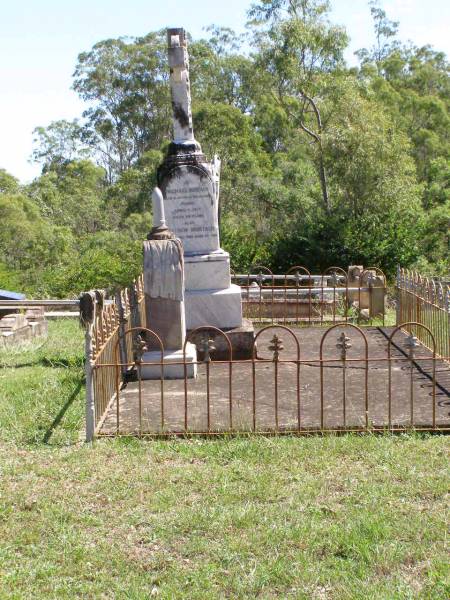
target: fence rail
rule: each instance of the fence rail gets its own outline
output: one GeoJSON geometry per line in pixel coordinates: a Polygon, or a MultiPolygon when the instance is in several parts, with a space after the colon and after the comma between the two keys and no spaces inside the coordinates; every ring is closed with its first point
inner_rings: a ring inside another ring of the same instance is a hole
{"type": "Polygon", "coordinates": [[[86,330],[85,342],[86,402],[86,438],[91,440],[101,426],[107,410],[127,376],[126,363],[131,364],[134,359],[133,339],[126,334],[132,329],[146,326],[143,280],[141,275],[129,288],[118,291],[113,299],[106,302],[103,291],[96,290],[85,293],[80,297],[80,319],[86,330]],[[117,364],[125,365],[119,370],[111,366],[103,369],[104,364],[117,364]]]}
{"type": "Polygon", "coordinates": [[[161,359],[147,363],[142,359],[150,337],[157,335],[147,329],[143,277],[108,301],[97,290],[80,296],[80,312],[86,328],[87,440],[99,435],[131,434],[135,435],[212,434],[237,431],[272,433],[322,431],[374,431],[386,429],[393,431],[409,428],[433,430],[450,429],[450,365],[449,322],[449,287],[399,269],[397,280],[397,327],[389,330],[381,327],[364,330],[356,326],[356,321],[378,317],[384,325],[386,279],[379,269],[362,269],[356,276],[334,266],[318,276],[303,267],[295,267],[282,276],[258,266],[252,274],[233,274],[233,280],[242,287],[243,314],[262,326],[255,337],[253,359],[241,361],[233,359],[229,338],[221,331],[230,350],[228,360],[210,361],[209,352],[211,327],[204,327],[201,345],[205,351],[202,361],[170,363],[170,368],[180,364],[184,379],[174,381],[168,378],[161,345],[161,359]],[[307,338],[287,325],[330,324],[326,332],[310,328],[307,338]],[[143,374],[150,371],[159,375],[156,380],[145,379],[143,374]],[[187,375],[194,369],[199,377],[187,375]]]}
{"type": "Polygon", "coordinates": [[[353,322],[359,323],[379,319],[385,324],[386,277],[379,268],[360,269],[357,276],[338,267],[331,267],[321,274],[313,274],[304,266],[294,266],[285,274],[274,274],[265,266],[255,266],[249,274],[232,274],[232,280],[241,287],[242,295],[243,316],[257,323],[310,324],[322,323],[353,322]]]}
{"type": "Polygon", "coordinates": [[[442,357],[450,357],[450,285],[446,282],[441,282],[422,276],[416,272],[398,268],[396,284],[397,296],[397,324],[407,321],[413,321],[419,323],[426,328],[413,328],[413,334],[429,349],[433,342],[430,331],[433,335],[436,347],[436,354],[442,357]]]}
{"type": "Polygon", "coordinates": [[[178,363],[170,362],[170,368],[179,363],[185,376],[175,381],[158,374],[165,372],[164,347],[160,343],[161,357],[151,361],[144,360],[145,342],[156,335],[150,329],[140,329],[141,352],[136,352],[132,362],[104,362],[97,365],[99,370],[115,369],[117,374],[124,366],[133,369],[135,378],[117,391],[98,435],[213,435],[236,432],[273,433],[300,433],[342,431],[357,431],[450,430],[449,395],[445,381],[437,377],[437,367],[442,365],[433,352],[416,343],[416,337],[404,331],[427,328],[419,323],[405,323],[388,331],[380,327],[364,331],[351,323],[340,323],[324,331],[317,328],[304,334],[302,328],[296,331],[283,325],[270,325],[259,330],[255,337],[252,360],[233,361],[230,339],[222,332],[229,348],[229,359],[211,362],[209,354],[210,336],[218,331],[211,327],[203,327],[188,334],[186,344],[194,336],[203,335],[202,346],[206,349],[203,361],[195,361],[197,377],[188,374],[193,362],[186,360],[186,345],[183,357],[178,363]],[[147,379],[145,374],[150,371],[159,375],[154,379],[147,379]],[[312,345],[310,333],[315,332],[312,345]]]}
{"type": "Polygon", "coordinates": [[[0,300],[0,308],[23,309],[34,307],[47,307],[66,308],[79,307],[79,299],[67,299],[63,300],[53,299],[43,299],[39,300],[0,300]]]}

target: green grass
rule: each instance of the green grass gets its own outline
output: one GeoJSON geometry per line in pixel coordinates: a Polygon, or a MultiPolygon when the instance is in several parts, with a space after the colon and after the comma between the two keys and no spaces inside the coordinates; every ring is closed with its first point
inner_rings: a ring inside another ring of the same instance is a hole
{"type": "Polygon", "coordinates": [[[447,599],[450,594],[446,532],[448,509],[448,436],[360,436],[293,438],[225,438],[218,440],[174,440],[151,442],[127,438],[97,441],[93,446],[80,443],[83,409],[83,392],[75,393],[82,378],[82,337],[74,322],[51,323],[49,339],[10,353],[1,352],[0,437],[0,599],[63,599],[84,598],[107,599],[188,598],[447,599]]]}
{"type": "Polygon", "coordinates": [[[24,443],[39,443],[45,440],[50,443],[62,444],[76,441],[83,426],[84,377],[83,366],[83,334],[75,319],[63,319],[49,323],[49,336],[25,343],[15,348],[0,349],[0,435],[2,440],[24,443]],[[54,422],[62,410],[63,426],[58,428],[54,422]]]}

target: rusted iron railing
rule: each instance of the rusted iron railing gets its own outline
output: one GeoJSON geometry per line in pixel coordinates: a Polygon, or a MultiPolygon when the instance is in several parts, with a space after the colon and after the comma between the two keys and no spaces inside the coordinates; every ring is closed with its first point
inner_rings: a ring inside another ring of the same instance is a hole
{"type": "Polygon", "coordinates": [[[446,283],[425,277],[414,271],[398,268],[396,284],[397,302],[397,324],[407,321],[414,321],[426,327],[414,329],[414,334],[426,347],[430,348],[434,338],[437,354],[441,357],[450,357],[450,286],[446,283]]]}
{"type": "Polygon", "coordinates": [[[361,270],[356,277],[351,277],[349,273],[338,267],[331,267],[321,274],[313,274],[304,266],[293,266],[285,275],[274,274],[266,267],[258,265],[251,268],[252,273],[242,274],[232,274],[233,281],[242,287],[242,296],[243,316],[261,324],[273,323],[294,324],[320,324],[341,322],[372,323],[375,318],[385,324],[386,277],[380,269],[373,267],[361,270]]]}
{"type": "Polygon", "coordinates": [[[213,338],[218,332],[216,328],[202,327],[187,336],[183,357],[178,363],[170,362],[170,368],[177,364],[181,365],[181,379],[165,379],[164,346],[155,333],[145,328],[130,329],[124,334],[131,339],[139,333],[132,360],[121,362],[116,341],[115,361],[96,363],[97,371],[114,369],[119,383],[119,374],[124,367],[135,374],[124,387],[118,386],[101,425],[96,431],[96,435],[168,436],[173,435],[215,435],[227,433],[248,432],[267,434],[360,431],[402,431],[410,429],[433,431],[450,430],[449,398],[450,368],[436,355],[434,335],[430,329],[418,322],[408,322],[387,330],[382,327],[365,330],[351,323],[334,324],[324,332],[319,329],[294,330],[284,325],[269,325],[258,331],[255,337],[252,359],[238,361],[233,359],[231,342],[225,332],[219,332],[224,337],[229,349],[228,360],[212,361],[210,352],[214,350],[213,338]],[[198,374],[196,378],[187,374],[193,363],[186,360],[186,344],[199,336],[203,359],[195,362],[198,374]],[[156,336],[160,350],[155,361],[146,362],[144,355],[149,339],[156,336]],[[431,341],[431,351],[424,347],[413,332],[422,330],[431,341]],[[145,379],[145,372],[150,365],[153,374],[162,373],[154,379],[145,379]]]}
{"type": "Polygon", "coordinates": [[[141,278],[129,289],[118,292],[114,299],[106,300],[101,292],[89,292],[80,298],[81,315],[85,314],[87,402],[86,406],[87,440],[102,435],[123,435],[154,436],[234,433],[242,431],[268,434],[349,431],[450,430],[450,349],[448,343],[448,289],[401,270],[398,279],[397,328],[382,327],[386,289],[385,276],[377,269],[361,269],[357,276],[335,267],[315,276],[303,267],[295,267],[282,276],[259,266],[255,275],[233,275],[242,286],[244,314],[263,326],[256,332],[252,359],[234,360],[230,337],[213,327],[204,327],[188,333],[185,344],[195,339],[201,361],[186,360],[186,344],[180,362],[164,362],[164,345],[155,333],[146,328],[143,283],[141,278]],[[369,318],[380,317],[380,327],[363,330],[356,323],[363,310],[369,318]],[[227,352],[224,360],[212,360],[216,335],[223,336],[227,352]],[[150,338],[159,349],[153,362],[145,362],[144,357],[150,338]],[[327,330],[290,328],[291,324],[330,324],[327,330]],[[169,371],[179,365],[178,379],[170,379],[169,371]],[[148,379],[149,367],[152,374],[157,379],[148,379]]]}
{"type": "Polygon", "coordinates": [[[122,383],[127,377],[127,365],[133,362],[133,340],[126,334],[134,328],[145,327],[145,311],[143,285],[142,276],[128,288],[118,291],[112,299],[107,299],[102,291],[96,290],[85,293],[80,296],[80,318],[86,332],[85,340],[86,408],[86,440],[91,441],[94,437],[96,432],[101,426],[107,411],[118,389],[117,379],[122,383]],[[123,365],[118,374],[116,367],[111,366],[104,368],[105,363],[111,365],[119,360],[123,365]],[[116,347],[119,347],[119,356],[116,355],[116,347]]]}

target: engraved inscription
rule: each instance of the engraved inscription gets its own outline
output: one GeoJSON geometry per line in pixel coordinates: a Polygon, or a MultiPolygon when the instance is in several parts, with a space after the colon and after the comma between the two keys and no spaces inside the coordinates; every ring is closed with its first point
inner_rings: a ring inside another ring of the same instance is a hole
{"type": "Polygon", "coordinates": [[[172,177],[165,188],[165,208],[167,223],[170,229],[182,240],[185,252],[210,252],[219,248],[219,241],[217,217],[217,208],[214,195],[213,182],[207,177],[201,177],[181,167],[178,176],[172,177]]]}

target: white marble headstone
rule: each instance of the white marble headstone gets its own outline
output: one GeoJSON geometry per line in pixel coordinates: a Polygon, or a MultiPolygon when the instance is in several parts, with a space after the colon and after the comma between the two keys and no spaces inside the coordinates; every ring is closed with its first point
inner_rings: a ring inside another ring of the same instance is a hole
{"type": "Polygon", "coordinates": [[[183,165],[177,167],[167,175],[165,190],[165,205],[166,221],[169,228],[182,241],[185,254],[206,254],[217,251],[220,247],[219,236],[217,199],[214,180],[203,170],[194,166],[183,165]]]}

